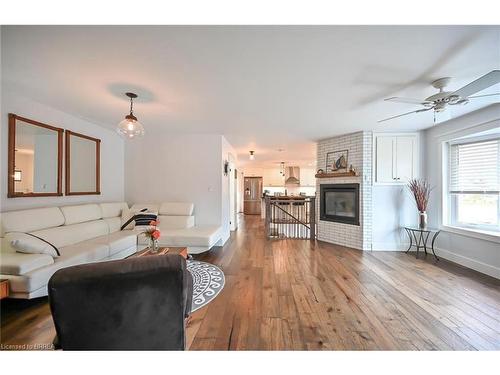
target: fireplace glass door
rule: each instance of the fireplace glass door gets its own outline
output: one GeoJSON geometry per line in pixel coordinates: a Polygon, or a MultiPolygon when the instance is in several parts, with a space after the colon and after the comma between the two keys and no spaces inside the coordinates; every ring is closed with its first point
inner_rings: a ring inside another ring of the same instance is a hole
{"type": "Polygon", "coordinates": [[[329,185],[322,185],[320,191],[320,219],[324,220],[356,225],[359,225],[359,184],[333,184],[329,185]]]}

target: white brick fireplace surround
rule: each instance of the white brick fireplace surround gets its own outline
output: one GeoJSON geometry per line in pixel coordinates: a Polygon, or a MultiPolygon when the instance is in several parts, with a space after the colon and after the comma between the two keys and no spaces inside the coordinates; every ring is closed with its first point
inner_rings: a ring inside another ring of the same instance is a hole
{"type": "Polygon", "coordinates": [[[320,178],[316,180],[317,202],[316,213],[317,211],[317,239],[323,241],[363,250],[371,250],[372,244],[372,132],[356,132],[319,141],[317,149],[317,167],[325,170],[326,164],[326,155],[330,152],[348,149],[348,165],[352,165],[356,170],[359,176],[336,178],[320,178]],[[359,183],[360,201],[360,225],[353,225],[335,222],[320,220],[320,185],[325,184],[342,184],[344,183],[359,183]]]}

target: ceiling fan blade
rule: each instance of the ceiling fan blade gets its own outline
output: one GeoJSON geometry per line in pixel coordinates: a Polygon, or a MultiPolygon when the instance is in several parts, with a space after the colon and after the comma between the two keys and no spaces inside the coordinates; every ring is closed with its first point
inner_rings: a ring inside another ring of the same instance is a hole
{"type": "Polygon", "coordinates": [[[476,98],[487,97],[491,96],[500,95],[500,93],[491,93],[493,94],[477,95],[473,96],[469,96],[468,99],[472,99],[476,98]]]}
{"type": "Polygon", "coordinates": [[[485,75],[452,93],[451,95],[456,96],[463,98],[469,97],[469,96],[474,94],[498,83],[500,83],[500,70],[493,70],[485,75]]]}
{"type": "Polygon", "coordinates": [[[384,99],[384,101],[389,101],[402,103],[415,104],[420,104],[422,105],[431,104],[431,102],[423,100],[415,99],[411,98],[391,97],[389,98],[384,99]]]}
{"type": "Polygon", "coordinates": [[[421,109],[413,111],[398,115],[390,117],[391,118],[382,119],[384,120],[379,120],[378,123],[384,122],[390,120],[404,116],[412,114],[417,113],[428,111],[432,109],[433,108],[423,108],[425,109],[421,109]]]}

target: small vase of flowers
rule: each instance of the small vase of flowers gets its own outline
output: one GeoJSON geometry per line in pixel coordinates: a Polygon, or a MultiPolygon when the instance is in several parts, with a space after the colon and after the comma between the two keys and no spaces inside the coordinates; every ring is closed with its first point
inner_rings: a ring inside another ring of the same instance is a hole
{"type": "Polygon", "coordinates": [[[416,205],[419,212],[419,228],[424,230],[427,226],[427,215],[426,211],[430,196],[430,193],[432,189],[429,184],[426,180],[412,179],[408,182],[408,188],[412,194],[415,200],[416,205]]]}
{"type": "Polygon", "coordinates": [[[154,220],[149,223],[149,227],[144,233],[149,240],[149,247],[152,253],[156,253],[159,249],[158,244],[158,240],[161,234],[158,228],[159,222],[158,220],[154,220]]]}

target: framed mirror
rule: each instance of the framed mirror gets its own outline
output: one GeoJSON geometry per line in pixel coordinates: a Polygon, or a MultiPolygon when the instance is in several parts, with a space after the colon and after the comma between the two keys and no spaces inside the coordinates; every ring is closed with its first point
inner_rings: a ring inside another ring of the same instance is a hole
{"type": "Polygon", "coordinates": [[[100,146],[101,140],[81,134],[66,130],[65,139],[65,195],[96,195],[100,194],[100,146]]]}
{"type": "Polygon", "coordinates": [[[13,114],[9,114],[8,161],[8,198],[47,196],[62,196],[62,167],[63,129],[32,120],[13,114]]]}

